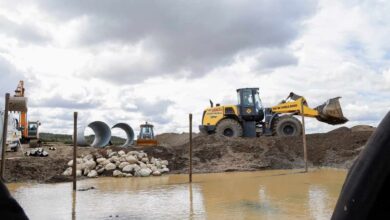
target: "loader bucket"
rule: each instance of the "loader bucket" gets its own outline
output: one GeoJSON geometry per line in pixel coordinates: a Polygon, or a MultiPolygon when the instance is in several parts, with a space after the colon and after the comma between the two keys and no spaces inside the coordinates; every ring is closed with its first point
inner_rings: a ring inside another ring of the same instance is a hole
{"type": "Polygon", "coordinates": [[[319,121],[327,123],[333,125],[343,124],[347,122],[349,120],[348,119],[344,117],[339,100],[342,97],[338,97],[330,99],[323,104],[314,108],[318,111],[319,115],[316,117],[319,121]]]}

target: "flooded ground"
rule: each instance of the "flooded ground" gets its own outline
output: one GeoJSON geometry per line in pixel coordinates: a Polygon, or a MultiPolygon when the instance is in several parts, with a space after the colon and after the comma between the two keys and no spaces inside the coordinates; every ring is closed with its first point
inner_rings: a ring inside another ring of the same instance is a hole
{"type": "Polygon", "coordinates": [[[8,184],[9,189],[25,210],[30,219],[329,219],[333,210],[346,175],[346,171],[333,169],[312,170],[308,173],[303,173],[298,170],[284,170],[206,174],[198,174],[193,176],[193,183],[188,185],[188,175],[170,175],[158,177],[140,178],[101,178],[78,181],[78,188],[87,188],[92,186],[97,189],[72,193],[72,183],[48,184],[30,184],[22,183],[8,184]]]}

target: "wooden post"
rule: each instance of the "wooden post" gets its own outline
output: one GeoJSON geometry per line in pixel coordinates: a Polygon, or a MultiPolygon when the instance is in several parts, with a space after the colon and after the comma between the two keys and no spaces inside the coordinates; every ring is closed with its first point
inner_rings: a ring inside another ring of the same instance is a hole
{"type": "Polygon", "coordinates": [[[2,144],[1,163],[0,176],[2,181],[5,181],[4,175],[5,169],[5,163],[6,157],[5,159],[6,149],[6,142],[7,136],[8,120],[9,102],[10,94],[8,93],[6,93],[5,98],[5,103],[4,120],[3,127],[2,144]]]}
{"type": "Polygon", "coordinates": [[[190,147],[189,152],[189,157],[190,159],[189,164],[190,162],[189,167],[189,182],[192,183],[192,114],[189,114],[189,146],[190,144],[189,149],[190,147]]]}
{"type": "Polygon", "coordinates": [[[302,124],[302,136],[303,142],[304,156],[305,168],[305,172],[308,172],[308,168],[307,155],[307,146],[306,139],[305,128],[305,124],[304,111],[303,98],[301,101],[301,108],[302,124]]]}
{"type": "Polygon", "coordinates": [[[76,191],[76,183],[77,179],[76,170],[77,166],[75,165],[77,164],[76,160],[77,154],[77,114],[79,113],[75,112],[74,113],[74,124],[73,141],[73,149],[74,147],[73,154],[73,164],[72,168],[73,184],[73,191],[76,191]]]}

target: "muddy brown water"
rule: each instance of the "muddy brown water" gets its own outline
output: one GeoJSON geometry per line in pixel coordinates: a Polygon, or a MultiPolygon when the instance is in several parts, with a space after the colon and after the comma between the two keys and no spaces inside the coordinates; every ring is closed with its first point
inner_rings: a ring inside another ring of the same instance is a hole
{"type": "Polygon", "coordinates": [[[328,169],[319,169],[304,173],[299,170],[281,170],[250,172],[199,174],[194,175],[192,184],[187,183],[188,175],[168,175],[159,177],[139,178],[101,178],[78,181],[78,188],[87,188],[92,186],[96,189],[72,193],[72,183],[45,184],[23,183],[12,183],[7,185],[12,194],[25,210],[30,219],[329,219],[331,215],[346,176],[346,170],[328,169]]]}

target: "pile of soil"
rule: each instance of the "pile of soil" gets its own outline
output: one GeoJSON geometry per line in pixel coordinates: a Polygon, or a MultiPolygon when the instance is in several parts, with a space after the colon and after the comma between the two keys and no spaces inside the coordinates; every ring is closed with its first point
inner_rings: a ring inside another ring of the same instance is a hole
{"type": "MultiPolygon", "coordinates": [[[[182,145],[188,143],[189,139],[189,133],[180,133],[182,134],[174,133],[162,133],[164,134],[156,135],[156,138],[160,146],[168,146],[173,147],[182,145]]],[[[195,138],[200,135],[199,134],[193,133],[193,138],[195,138]]]]}
{"type": "MultiPolygon", "coordinates": [[[[193,139],[193,166],[194,172],[202,173],[207,172],[246,171],[250,170],[273,169],[285,169],[300,168],[304,167],[302,137],[287,137],[283,138],[279,137],[241,138],[231,138],[215,135],[199,136],[193,139]]],[[[310,166],[323,166],[339,168],[349,168],[366,143],[372,132],[370,131],[361,131],[353,132],[350,130],[340,129],[337,131],[321,134],[311,134],[307,135],[308,159],[310,166]]],[[[178,173],[187,172],[188,168],[189,154],[189,144],[182,144],[184,145],[173,147],[168,150],[165,158],[160,152],[159,156],[170,161],[170,169],[178,173]]]]}
{"type": "MultiPolygon", "coordinates": [[[[302,137],[288,137],[284,138],[276,137],[244,138],[231,138],[215,135],[203,135],[195,134],[193,140],[193,172],[198,173],[262,170],[267,169],[288,169],[304,167],[302,137]]],[[[374,128],[360,126],[352,129],[344,127],[339,128],[327,133],[313,134],[307,135],[308,159],[310,166],[322,166],[340,168],[349,168],[366,143],[374,128]]],[[[17,152],[7,152],[5,176],[7,181],[17,182],[22,181],[55,182],[69,181],[71,178],[65,178],[60,175],[65,169],[68,161],[72,159],[73,146],[60,143],[47,143],[42,147],[49,152],[49,157],[28,157],[23,155],[23,151],[17,152]],[[56,147],[55,151],[48,150],[49,147],[56,147]]],[[[188,173],[189,155],[188,133],[177,134],[169,133],[157,136],[160,146],[143,149],[148,155],[170,161],[168,167],[172,173],[188,173]]],[[[107,149],[118,151],[123,149],[127,152],[132,149],[126,149],[116,146],[112,146],[102,149],[87,147],[78,147],[78,156],[84,156],[90,153],[103,153],[107,149]]]]}
{"type": "MultiPolygon", "coordinates": [[[[46,157],[25,156],[25,152],[32,149],[25,145],[17,152],[6,152],[5,175],[5,180],[8,182],[23,182],[27,181],[50,182],[57,182],[70,181],[70,178],[67,178],[60,175],[67,167],[67,163],[72,159],[73,153],[73,146],[61,143],[44,143],[42,148],[50,154],[46,157]],[[52,146],[56,150],[49,150],[52,146]]],[[[80,156],[86,155],[97,151],[98,149],[90,147],[78,147],[77,154],[80,156]]]]}

